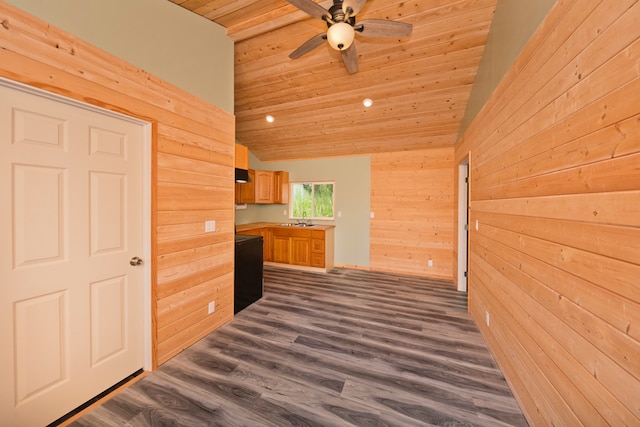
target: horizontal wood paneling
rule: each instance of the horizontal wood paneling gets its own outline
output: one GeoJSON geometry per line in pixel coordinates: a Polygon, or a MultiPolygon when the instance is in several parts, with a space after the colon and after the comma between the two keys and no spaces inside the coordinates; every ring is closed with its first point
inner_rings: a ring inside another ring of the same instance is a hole
{"type": "Polygon", "coordinates": [[[640,92],[640,3],[630,0],[615,2],[583,1],[558,1],[455,149],[457,162],[471,153],[471,188],[469,276],[469,307],[532,425],[640,425],[640,287],[640,106],[635,95],[640,92]]]}
{"type": "Polygon", "coordinates": [[[154,364],[160,364],[233,317],[233,180],[234,120],[233,116],[142,71],[0,1],[0,75],[30,85],[152,122],[154,126],[152,162],[152,268],[154,364]],[[204,234],[204,220],[215,219],[218,233],[204,234]],[[207,316],[208,301],[216,301],[216,313],[207,316]]]}
{"type": "Polygon", "coordinates": [[[157,164],[158,172],[156,198],[157,202],[157,336],[159,363],[166,361],[233,317],[233,291],[234,163],[235,144],[228,145],[233,139],[233,127],[226,129],[226,135],[222,130],[214,129],[204,135],[170,126],[159,125],[157,164]],[[216,220],[216,233],[204,233],[204,223],[208,220],[216,220]],[[216,311],[208,315],[208,304],[215,300],[216,311]]]}
{"type": "Polygon", "coordinates": [[[435,149],[371,155],[371,209],[376,218],[371,219],[370,246],[370,267],[376,270],[452,279],[453,266],[453,210],[454,206],[453,175],[453,156],[454,152],[452,148],[435,149]],[[433,262],[433,267],[427,266],[430,258],[433,262]]]}
{"type": "MultiPolygon", "coordinates": [[[[284,0],[247,0],[231,2],[227,0],[170,0],[182,7],[224,26],[235,43],[235,113],[237,117],[237,139],[262,161],[344,156],[454,146],[483,51],[497,0],[427,0],[408,2],[393,0],[367,1],[355,19],[389,19],[413,24],[412,35],[398,39],[356,36],[355,45],[360,66],[356,74],[348,74],[338,53],[325,44],[295,61],[287,56],[308,39],[327,30],[326,24],[318,19],[313,19],[284,0]],[[373,98],[374,105],[367,109],[361,105],[364,98],[373,98]],[[265,123],[266,114],[276,117],[274,123],[265,123]]],[[[316,1],[327,9],[333,4],[330,0],[316,1]]]]}

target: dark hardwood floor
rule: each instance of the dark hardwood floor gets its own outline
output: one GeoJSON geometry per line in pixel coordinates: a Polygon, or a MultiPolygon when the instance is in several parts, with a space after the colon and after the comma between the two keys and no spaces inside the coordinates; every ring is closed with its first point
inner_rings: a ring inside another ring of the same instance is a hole
{"type": "Polygon", "coordinates": [[[265,267],[265,295],[261,300],[237,314],[233,320],[142,379],[74,422],[72,426],[377,426],[527,426],[526,422],[502,375],[491,357],[477,328],[466,311],[466,294],[457,292],[451,282],[349,269],[338,269],[326,274],[265,267]]]}

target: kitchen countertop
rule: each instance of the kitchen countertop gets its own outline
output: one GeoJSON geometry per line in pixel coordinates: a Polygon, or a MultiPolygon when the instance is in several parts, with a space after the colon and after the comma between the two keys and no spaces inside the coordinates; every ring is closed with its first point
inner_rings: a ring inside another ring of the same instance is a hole
{"type": "MultiPolygon", "coordinates": [[[[289,226],[285,226],[279,225],[283,223],[267,222],[255,222],[257,223],[240,224],[236,225],[236,232],[239,233],[245,232],[250,230],[254,230],[264,228],[271,228],[278,227],[276,228],[295,229],[322,230],[332,229],[336,227],[333,225],[315,224],[309,227],[289,226]]],[[[292,221],[293,224],[296,221],[292,221]]]]}

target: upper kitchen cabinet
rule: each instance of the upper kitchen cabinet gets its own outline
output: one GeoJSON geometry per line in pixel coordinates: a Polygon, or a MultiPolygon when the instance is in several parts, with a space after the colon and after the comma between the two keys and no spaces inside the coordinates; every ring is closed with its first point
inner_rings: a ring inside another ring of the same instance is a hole
{"type": "Polygon", "coordinates": [[[255,203],[260,204],[267,204],[274,203],[274,171],[255,170],[255,203]]]}
{"type": "Polygon", "coordinates": [[[250,182],[246,183],[236,183],[235,203],[239,204],[243,204],[247,203],[252,204],[284,204],[288,203],[289,197],[289,173],[285,171],[270,171],[249,169],[249,176],[250,182]]]}
{"type": "Polygon", "coordinates": [[[275,171],[274,174],[274,203],[281,204],[287,204],[289,199],[289,173],[286,171],[275,171]]]}
{"type": "Polygon", "coordinates": [[[249,182],[245,183],[235,183],[235,203],[240,204],[255,203],[255,171],[249,168],[248,172],[249,182]]]}
{"type": "Polygon", "coordinates": [[[242,169],[249,169],[248,164],[248,148],[239,144],[235,144],[235,168],[242,169]]]}

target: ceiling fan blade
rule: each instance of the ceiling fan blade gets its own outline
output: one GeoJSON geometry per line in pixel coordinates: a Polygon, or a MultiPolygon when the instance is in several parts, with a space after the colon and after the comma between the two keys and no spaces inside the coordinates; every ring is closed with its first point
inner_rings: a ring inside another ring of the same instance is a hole
{"type": "Polygon", "coordinates": [[[349,7],[350,8],[352,9],[351,16],[356,15],[362,8],[366,2],[366,0],[343,0],[342,7],[343,12],[346,14],[349,7]]]}
{"type": "Polygon", "coordinates": [[[323,19],[324,16],[331,17],[331,13],[327,10],[312,0],[285,0],[289,3],[306,13],[315,18],[319,19],[323,19]]]}
{"type": "Polygon", "coordinates": [[[386,37],[390,38],[401,37],[405,37],[410,35],[412,31],[412,24],[388,20],[378,19],[364,19],[354,28],[364,36],[371,37],[386,37]]]}
{"type": "Polygon", "coordinates": [[[300,46],[289,55],[289,58],[296,59],[308,53],[322,44],[323,44],[326,39],[326,33],[319,33],[308,40],[300,46]]]}
{"type": "Polygon", "coordinates": [[[355,44],[351,44],[351,46],[345,50],[341,51],[342,57],[343,62],[347,70],[351,74],[355,73],[359,70],[358,61],[358,57],[356,49],[355,44]]]}

